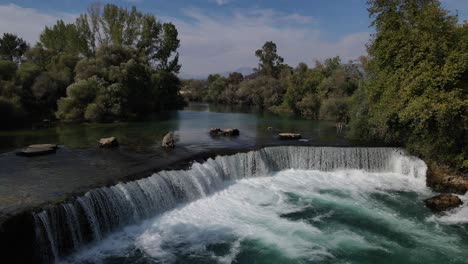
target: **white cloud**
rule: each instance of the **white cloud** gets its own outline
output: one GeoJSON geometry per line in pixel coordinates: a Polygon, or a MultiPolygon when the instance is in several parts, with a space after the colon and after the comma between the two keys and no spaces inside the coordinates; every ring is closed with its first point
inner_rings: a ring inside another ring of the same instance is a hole
{"type": "Polygon", "coordinates": [[[38,11],[38,10],[30,8],[24,8],[14,4],[8,4],[6,5],[0,5],[0,34],[7,33],[13,33],[24,39],[32,45],[33,45],[38,41],[40,33],[46,25],[53,25],[59,18],[67,22],[73,21],[78,15],[67,13],[46,14],[38,11]]]}
{"type": "Polygon", "coordinates": [[[185,9],[184,14],[190,19],[190,23],[184,20],[164,17],[164,21],[173,21],[177,26],[181,42],[180,55],[181,53],[182,72],[198,75],[233,70],[242,66],[256,66],[258,61],[254,54],[255,50],[259,48],[267,41],[272,40],[277,44],[279,54],[284,58],[286,63],[294,66],[301,62],[313,64],[315,59],[322,59],[339,55],[345,60],[356,58],[360,55],[366,54],[365,45],[370,36],[370,32],[358,32],[347,35],[336,41],[327,41],[323,39],[319,30],[315,24],[315,19],[297,14],[286,14],[267,9],[234,10],[229,16],[214,16],[197,9],[185,9]]]}
{"type": "MultiPolygon", "coordinates": [[[[318,27],[315,18],[292,13],[284,13],[268,9],[252,8],[248,9],[236,9],[224,16],[210,14],[205,11],[197,9],[188,9],[182,10],[189,21],[170,17],[161,17],[165,21],[173,21],[178,28],[181,41],[180,56],[183,72],[195,75],[205,75],[209,73],[233,70],[243,66],[254,67],[259,63],[254,55],[255,50],[259,48],[267,41],[272,40],[278,45],[278,51],[288,64],[295,65],[300,62],[313,63],[315,59],[322,59],[339,55],[345,60],[354,58],[365,53],[365,44],[369,38],[369,32],[358,32],[347,35],[336,41],[325,41],[318,27]]],[[[58,18],[70,22],[76,18],[77,14],[61,13],[46,13],[30,8],[24,8],[14,4],[0,5],[0,34],[8,32],[17,34],[32,44],[36,42],[45,25],[53,25],[58,18]]]]}
{"type": "Polygon", "coordinates": [[[220,5],[224,5],[230,2],[232,0],[215,0],[213,1],[217,3],[215,4],[222,6],[220,5]]]}

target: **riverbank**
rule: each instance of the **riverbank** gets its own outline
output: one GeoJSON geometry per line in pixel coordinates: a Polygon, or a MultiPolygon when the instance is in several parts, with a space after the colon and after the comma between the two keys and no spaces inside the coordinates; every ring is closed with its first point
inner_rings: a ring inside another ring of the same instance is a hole
{"type": "Polygon", "coordinates": [[[425,162],[428,166],[427,179],[427,186],[433,189],[438,192],[445,192],[459,194],[464,195],[468,190],[468,175],[459,172],[445,165],[440,164],[430,160],[425,162]]]}

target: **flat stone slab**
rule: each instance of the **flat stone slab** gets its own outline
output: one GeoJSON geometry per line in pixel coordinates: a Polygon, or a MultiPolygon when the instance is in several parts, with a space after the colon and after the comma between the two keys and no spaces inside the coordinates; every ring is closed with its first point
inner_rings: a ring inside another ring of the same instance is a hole
{"type": "Polygon", "coordinates": [[[34,145],[30,145],[26,148],[48,148],[57,149],[58,147],[58,145],[54,144],[32,144],[34,145]]]}
{"type": "Polygon", "coordinates": [[[17,155],[30,157],[31,156],[35,156],[52,154],[56,152],[57,147],[37,146],[32,145],[33,147],[30,146],[21,150],[16,153],[17,155]]]}
{"type": "Polygon", "coordinates": [[[279,139],[284,140],[296,140],[301,139],[301,134],[293,133],[280,133],[278,134],[279,138],[279,139]]]}

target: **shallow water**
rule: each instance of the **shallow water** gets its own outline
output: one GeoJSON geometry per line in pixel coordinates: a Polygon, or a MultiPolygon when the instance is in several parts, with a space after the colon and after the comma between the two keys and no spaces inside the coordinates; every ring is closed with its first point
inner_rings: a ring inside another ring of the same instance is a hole
{"type": "Polygon", "coordinates": [[[305,120],[300,118],[283,117],[247,108],[233,108],[203,104],[191,104],[183,110],[163,113],[147,121],[122,123],[63,125],[55,127],[34,130],[0,131],[0,216],[22,208],[39,205],[49,201],[62,200],[74,193],[82,193],[92,188],[112,184],[125,179],[130,175],[145,173],[142,177],[148,176],[152,173],[146,171],[157,168],[162,169],[175,162],[205,152],[213,152],[223,149],[243,149],[285,143],[277,140],[277,133],[282,131],[303,133],[301,134],[310,141],[295,143],[315,145],[351,145],[342,134],[338,133],[331,122],[305,120]],[[14,150],[36,143],[55,143],[61,145],[55,155],[28,158],[16,156],[14,150]],[[212,138],[208,132],[210,127],[235,128],[240,129],[240,136],[233,138],[212,138]],[[177,139],[177,148],[171,151],[167,151],[161,148],[161,140],[168,131],[174,131],[177,139]],[[97,144],[98,138],[116,136],[120,143],[120,147],[116,149],[98,149],[97,144]],[[271,126],[274,130],[267,130],[271,126]]]}
{"type": "Polygon", "coordinates": [[[422,205],[422,200],[434,194],[425,187],[424,177],[417,178],[397,173],[367,172],[360,170],[341,170],[329,172],[290,169],[275,173],[270,177],[249,178],[233,182],[227,182],[222,190],[212,195],[184,205],[137,225],[127,227],[98,243],[86,247],[76,254],[64,260],[64,263],[264,263],[466,263],[468,243],[465,207],[441,216],[435,216],[422,205]]]}
{"type": "Polygon", "coordinates": [[[177,138],[177,145],[195,150],[204,150],[208,148],[217,148],[244,146],[254,146],[272,142],[279,132],[290,132],[301,133],[303,137],[316,144],[325,145],[349,145],[343,134],[337,133],[333,122],[308,120],[298,117],[280,116],[246,107],[231,107],[194,103],[179,111],[164,112],[142,121],[99,124],[80,124],[60,125],[55,127],[38,129],[27,129],[8,131],[0,131],[0,152],[11,151],[32,144],[40,142],[50,142],[62,145],[69,149],[84,149],[95,148],[99,138],[111,136],[117,137],[126,150],[145,154],[160,151],[160,141],[168,131],[174,131],[177,138]],[[239,128],[241,137],[234,138],[213,138],[209,136],[208,132],[211,127],[228,128],[239,128]]]}

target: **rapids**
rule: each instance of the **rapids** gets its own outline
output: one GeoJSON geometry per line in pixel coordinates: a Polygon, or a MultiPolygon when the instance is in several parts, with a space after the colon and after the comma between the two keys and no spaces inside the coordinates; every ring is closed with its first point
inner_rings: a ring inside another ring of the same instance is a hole
{"type": "Polygon", "coordinates": [[[69,202],[48,208],[34,215],[38,253],[43,262],[84,263],[344,263],[439,263],[443,262],[462,263],[467,259],[468,238],[465,224],[467,208],[463,207],[443,215],[435,216],[422,205],[422,200],[434,194],[425,185],[426,165],[420,159],[406,155],[401,149],[381,148],[274,147],[210,159],[203,163],[194,163],[188,171],[163,171],[141,180],[93,190],[69,202]]]}

